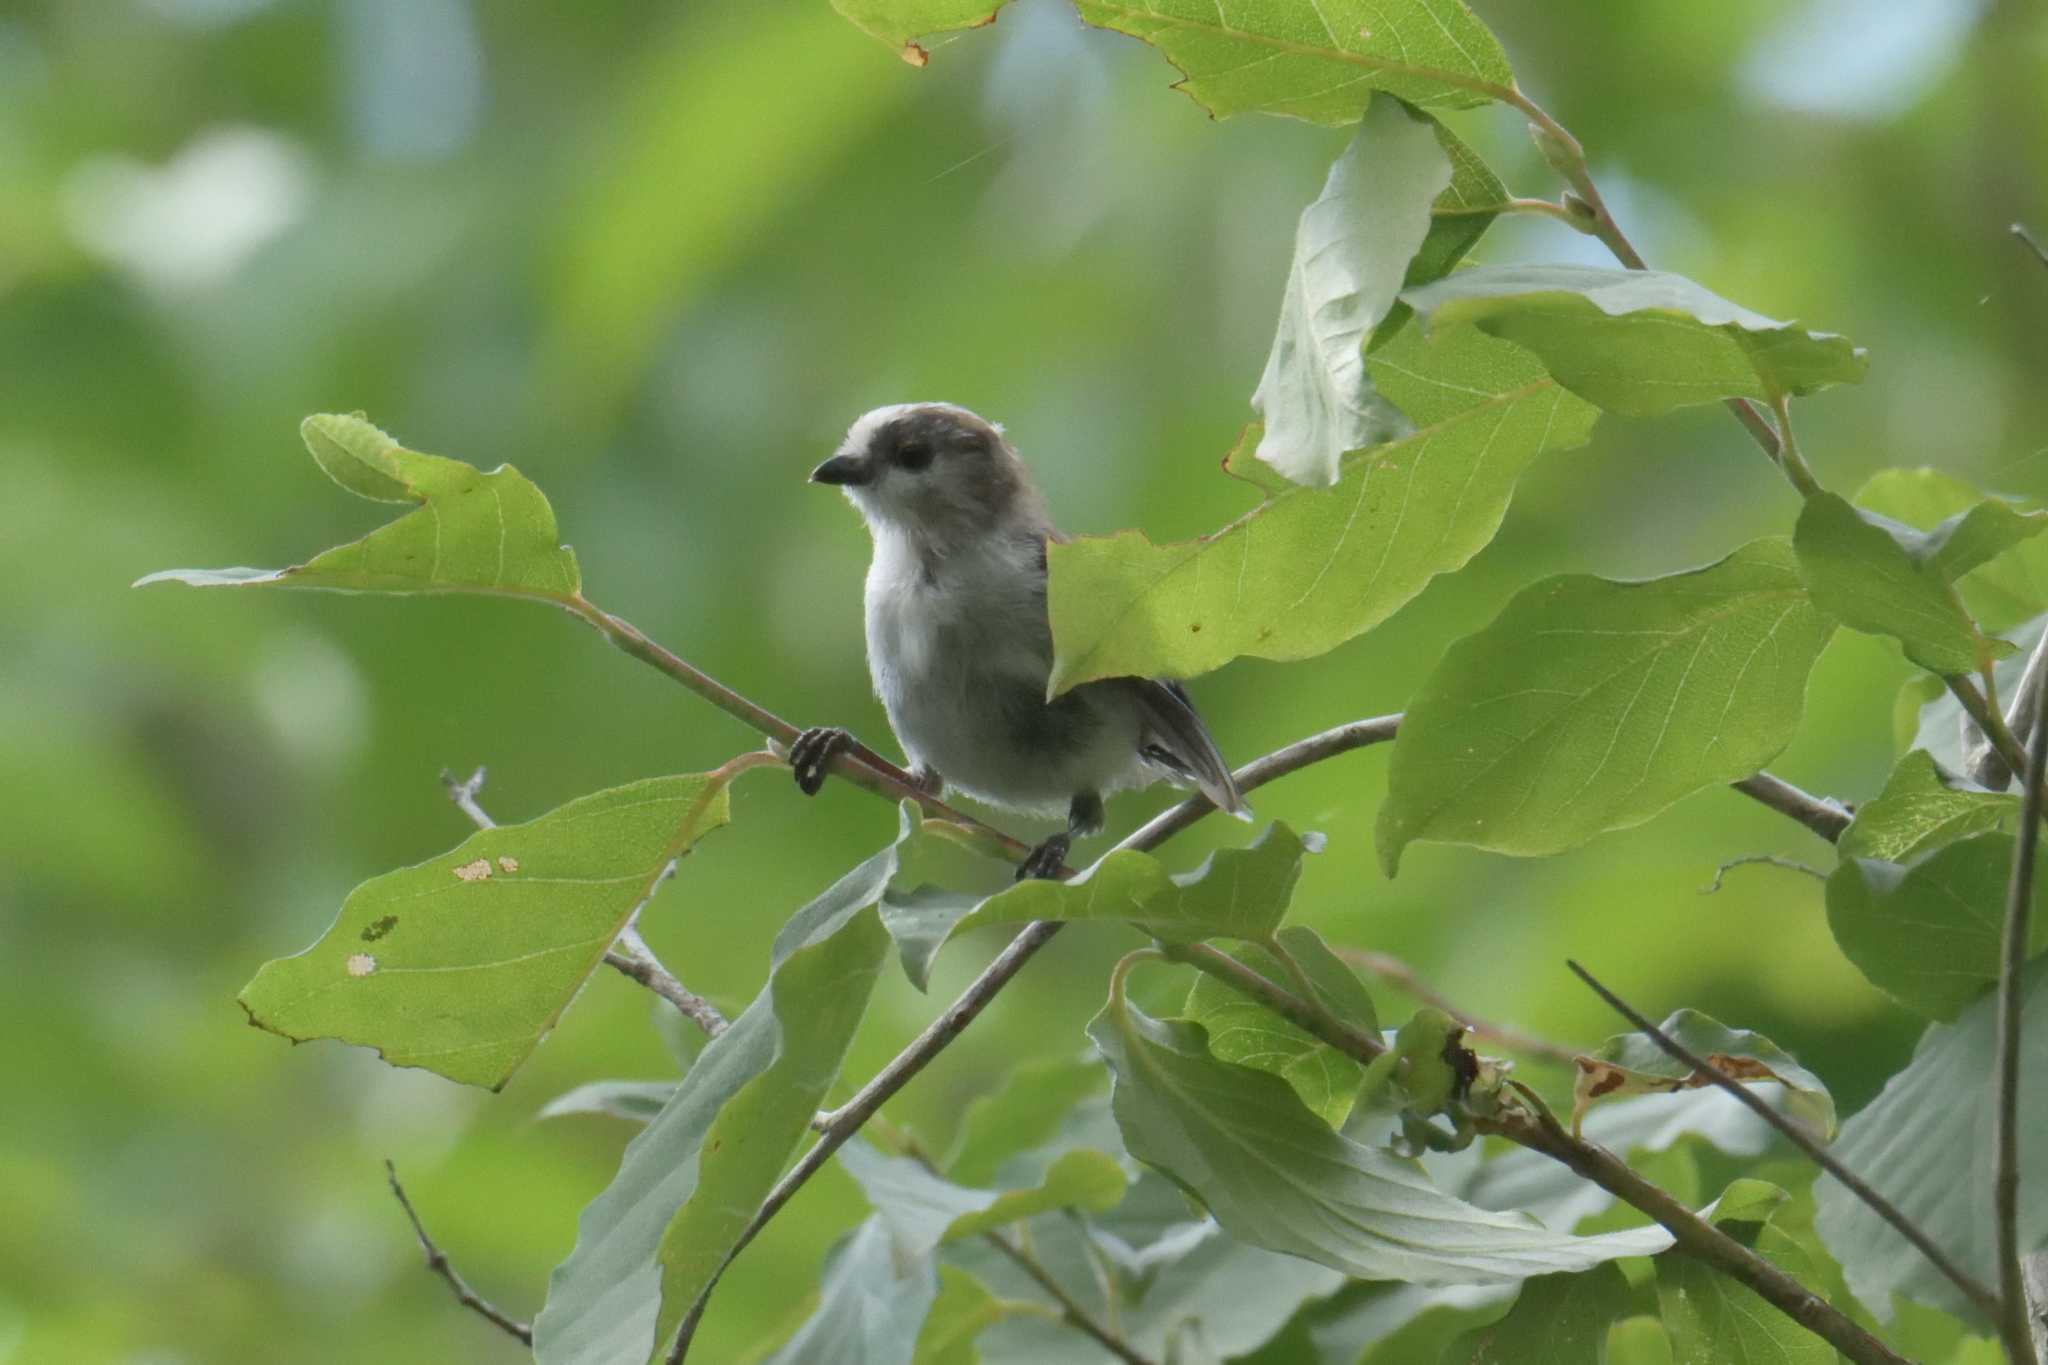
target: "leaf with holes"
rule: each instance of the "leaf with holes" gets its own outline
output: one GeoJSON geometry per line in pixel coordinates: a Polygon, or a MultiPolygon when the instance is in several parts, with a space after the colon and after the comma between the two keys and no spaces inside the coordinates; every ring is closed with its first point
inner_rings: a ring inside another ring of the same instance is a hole
{"type": "Polygon", "coordinates": [[[959,934],[991,924],[1043,921],[1127,921],[1158,937],[1182,941],[1218,936],[1257,941],[1272,933],[1285,913],[1305,854],[1321,850],[1321,835],[1298,835],[1283,823],[1275,823],[1247,848],[1218,850],[1189,872],[1172,875],[1154,855],[1133,850],[1114,851],[1069,881],[1028,879],[985,899],[935,891],[918,897],[915,917],[902,913],[903,893],[893,890],[882,911],[913,983],[923,988],[939,950],[959,934]]]}
{"type": "Polygon", "coordinates": [[[1810,670],[1833,625],[1809,600],[1786,542],[1766,538],[1707,568],[1629,583],[1571,574],[1539,582],[1517,595],[1490,626],[1450,647],[1405,716],[1393,755],[1389,794],[1378,819],[1379,857],[1390,876],[1409,842],[1424,838],[1525,855],[1555,853],[1609,830],[1638,825],[1694,790],[1750,776],[1782,749],[1797,729],[1810,670]]]}
{"type": "Polygon", "coordinates": [[[1989,557],[1981,553],[1994,543],[2015,543],[2001,535],[1971,535],[1951,552],[1948,537],[1938,538],[1855,508],[1835,494],[1821,493],[1805,501],[1793,538],[1801,570],[1816,603],[1856,630],[1895,637],[1909,660],[1942,676],[1969,675],[1985,660],[2010,652],[2010,644],[1982,636],[1952,586],[1954,578],[1989,557]]]}
{"type": "MultiPolygon", "coordinates": [[[[2005,902],[2014,859],[2015,839],[2004,833],[1983,833],[1946,844],[1912,865],[1846,856],[1827,882],[1828,921],[1841,950],[1871,982],[1909,1008],[1936,1019],[1952,1019],[1998,978],[2005,902]]],[[[2037,861],[2029,956],[2048,948],[2048,877],[2037,861]]]]}
{"type": "Polygon", "coordinates": [[[1780,395],[1804,395],[1833,384],[1860,381],[1867,369],[1867,354],[1838,335],[1813,332],[1745,310],[1684,277],[1656,272],[1558,265],[1478,267],[1402,293],[1429,329],[1470,325],[1535,352],[1564,387],[1610,411],[1639,416],[1654,416],[1680,406],[1737,397],[1771,400],[1780,395]]]}
{"type": "Polygon", "coordinates": [[[776,938],[768,982],[743,1013],[707,1045],[661,1113],[631,1141],[611,1184],[581,1213],[575,1250],[551,1277],[546,1304],[535,1323],[535,1356],[540,1365],[604,1365],[645,1360],[668,1338],[723,1265],[743,1229],[796,1150],[843,1062],[887,953],[889,940],[873,910],[897,867],[898,845],[917,836],[917,823],[906,810],[897,843],[866,860],[790,918],[776,938]]]}
{"type": "Polygon", "coordinates": [[[254,1024],[294,1040],[330,1038],[377,1049],[393,1065],[424,1067],[464,1083],[500,1088],[549,1030],[670,864],[728,819],[728,769],[710,773],[652,779],[582,797],[529,822],[479,831],[447,854],[367,881],[350,893],[326,935],[299,955],[266,963],[238,998],[254,1024]]]}
{"type": "Polygon", "coordinates": [[[1526,1216],[1489,1212],[1455,1198],[1435,1186],[1420,1167],[1335,1132],[1274,1074],[1217,1061],[1199,1024],[1156,1020],[1115,995],[1088,1028],[1115,1075],[1114,1112],[1130,1153],[1169,1175],[1205,1203],[1225,1232],[1246,1243],[1314,1261],[1357,1277],[1434,1284],[1499,1282],[1592,1266],[1619,1256],[1652,1254],[1669,1245],[1670,1236],[1658,1227],[1586,1238],[1549,1230],[1526,1216]]]}
{"type": "MultiPolygon", "coordinates": [[[[1785,1113],[1824,1140],[1834,1135],[1835,1111],[1832,1097],[1820,1079],[1768,1039],[1752,1031],[1732,1029],[1697,1011],[1681,1008],[1660,1025],[1664,1033],[1725,1074],[1739,1081],[1775,1081],[1786,1087],[1785,1113]]],[[[1647,1093],[1666,1093],[1712,1085],[1712,1080],[1666,1054],[1653,1038],[1641,1032],[1613,1036],[1594,1053],[1575,1058],[1573,1129],[1577,1132],[1589,1107],[1602,1100],[1647,1093]]]]}
{"type": "Polygon", "coordinates": [[[1418,594],[1436,575],[1462,566],[1494,536],[1521,472],[1540,454],[1584,443],[1598,411],[1563,391],[1526,352],[1472,332],[1425,349],[1405,330],[1367,362],[1375,388],[1415,420],[1419,429],[1399,441],[1348,454],[1335,487],[1281,490],[1218,532],[1190,541],[1156,545],[1138,530],[1050,545],[1048,598],[1055,644],[1052,694],[1094,679],[1119,676],[1193,676],[1245,655],[1286,661],[1319,655],[1376,625],[1418,594]]]}
{"type": "Polygon", "coordinates": [[[1482,105],[1513,84],[1514,77],[1499,43],[1459,0],[1233,0],[1229,7],[1212,0],[1076,0],[1085,22],[1133,35],[1155,46],[1186,78],[1178,85],[1215,117],[1254,111],[1287,115],[1323,124],[1345,125],[1358,119],[1374,91],[1383,90],[1419,107],[1466,108],[1482,105]]]}
{"type": "Polygon", "coordinates": [[[1251,405],[1265,421],[1255,455],[1292,482],[1322,487],[1336,482],[1343,454],[1403,434],[1405,419],[1372,390],[1363,355],[1366,337],[1385,320],[1432,223],[1432,205],[1451,184],[1452,166],[1435,131],[1437,125],[1390,98],[1380,98],[1368,109],[1349,145],[1332,166],[1321,195],[1301,213],[1275,341],[1251,405]]]}
{"type": "Polygon", "coordinates": [[[322,552],[304,564],[282,569],[166,570],[139,579],[136,586],[175,581],[194,586],[278,586],[381,593],[471,593],[523,597],[563,604],[579,597],[580,579],[575,556],[560,540],[553,511],[541,491],[508,465],[486,473],[459,461],[407,450],[362,417],[325,414],[306,418],[300,434],[316,462],[344,489],[375,501],[418,503],[414,510],[358,541],[322,552]]]}
{"type": "Polygon", "coordinates": [[[2017,796],[1990,792],[1942,771],[1929,753],[1915,749],[1898,763],[1879,796],[1857,807],[1854,818],[1837,847],[1843,858],[1870,858],[1901,864],[1955,841],[2002,828],[2019,809],[2017,796]]]}

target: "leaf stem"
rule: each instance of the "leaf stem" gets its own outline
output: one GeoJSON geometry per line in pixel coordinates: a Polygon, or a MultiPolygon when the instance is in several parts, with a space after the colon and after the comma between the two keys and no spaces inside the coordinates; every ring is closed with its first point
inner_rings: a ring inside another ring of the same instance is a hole
{"type": "Polygon", "coordinates": [[[1790,414],[1790,395],[1781,391],[1772,399],[1772,408],[1776,418],[1777,436],[1775,460],[1788,479],[1804,498],[1811,498],[1822,492],[1821,487],[1805,461],[1798,445],[1790,414]]]}
{"type": "Polygon", "coordinates": [[[2048,725],[2037,721],[2030,730],[2025,764],[2018,769],[2025,774],[2022,809],[2004,918],[1997,1002],[1993,1204],[2002,1309],[1999,1318],[2001,1333],[2013,1362],[2025,1361],[2034,1350],[2018,1232],[2020,1044],[2023,1000],[2021,978],[2026,961],[2035,859],[2039,839],[2044,769],[2048,769],[2048,725]]]}
{"type": "Polygon", "coordinates": [[[1601,983],[1579,963],[1567,959],[1566,967],[1635,1028],[1650,1037],[1666,1054],[1727,1093],[1763,1119],[1909,1241],[1983,1313],[1995,1318],[1999,1315],[1999,1297],[1956,1264],[1917,1224],[1840,1162],[1803,1129],[1711,1061],[1694,1053],[1601,983]]]}

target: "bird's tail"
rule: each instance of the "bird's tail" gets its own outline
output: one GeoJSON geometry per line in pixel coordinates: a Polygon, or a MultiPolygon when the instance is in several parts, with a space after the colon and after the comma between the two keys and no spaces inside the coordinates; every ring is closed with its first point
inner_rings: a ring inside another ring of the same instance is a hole
{"type": "Polygon", "coordinates": [[[1144,746],[1147,756],[1189,778],[1220,810],[1244,820],[1250,819],[1250,809],[1238,789],[1231,772],[1183,687],[1175,681],[1133,679],[1146,732],[1144,746]]]}

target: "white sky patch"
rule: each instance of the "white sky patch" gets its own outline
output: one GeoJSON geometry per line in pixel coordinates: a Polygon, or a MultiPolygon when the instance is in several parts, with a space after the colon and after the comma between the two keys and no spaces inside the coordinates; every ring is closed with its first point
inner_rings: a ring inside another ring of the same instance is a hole
{"type": "Polygon", "coordinates": [[[1751,49],[1738,72],[1745,92],[1757,100],[1782,108],[1861,120],[1882,121],[1899,115],[1919,101],[1950,70],[1983,9],[1983,0],[1807,0],[1768,29],[1751,49]]]}
{"type": "Polygon", "coordinates": [[[304,214],[316,180],[308,158],[295,141],[252,126],[228,126],[203,131],[159,168],[122,154],[96,154],[74,165],[61,186],[60,204],[66,225],[79,246],[97,258],[133,273],[151,288],[171,292],[205,287],[228,278],[257,250],[283,233],[304,214]]]}

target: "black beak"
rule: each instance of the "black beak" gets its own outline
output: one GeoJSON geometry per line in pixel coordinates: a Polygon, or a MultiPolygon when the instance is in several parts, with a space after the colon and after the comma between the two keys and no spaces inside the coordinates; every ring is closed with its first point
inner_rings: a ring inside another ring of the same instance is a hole
{"type": "Polygon", "coordinates": [[[823,484],[849,486],[862,486],[871,482],[871,471],[868,463],[863,457],[847,454],[838,454],[820,464],[810,475],[810,481],[823,484]]]}

